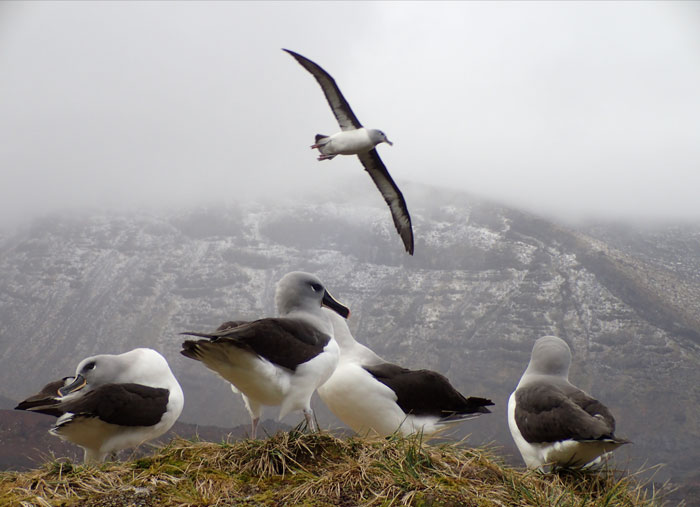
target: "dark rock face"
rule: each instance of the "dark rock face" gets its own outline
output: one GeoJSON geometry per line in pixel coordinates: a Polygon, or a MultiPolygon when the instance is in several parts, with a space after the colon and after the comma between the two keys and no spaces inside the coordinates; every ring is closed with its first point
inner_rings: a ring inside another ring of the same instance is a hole
{"type": "MultiPolygon", "coordinates": [[[[599,225],[575,229],[461,195],[439,191],[405,191],[414,223],[416,242],[415,257],[406,256],[383,204],[354,206],[353,200],[277,206],[255,205],[203,209],[171,215],[151,215],[45,218],[21,233],[0,239],[0,396],[20,401],[49,381],[72,373],[80,358],[97,353],[118,353],[139,346],[153,347],[166,355],[186,394],[182,421],[231,426],[249,422],[242,403],[226,384],[197,363],[179,355],[182,330],[214,330],[222,321],[274,315],[273,297],[275,282],[289,270],[316,272],[339,300],[351,307],[350,327],[357,339],[391,361],[410,367],[436,369],[465,394],[490,398],[496,403],[493,413],[464,424],[455,436],[469,433],[474,444],[494,441],[521,463],[508,433],[505,411],[508,398],[528,362],[533,342],[542,335],[555,334],[568,341],[575,356],[570,380],[608,405],[617,418],[617,433],[635,442],[615,452],[618,466],[634,468],[642,464],[669,463],[658,476],[697,476],[700,438],[700,227],[678,226],[643,231],[629,227],[599,225]]],[[[315,400],[322,426],[341,425],[315,400]]],[[[284,421],[296,425],[298,413],[284,421]]],[[[268,408],[265,417],[277,415],[268,408]]]]}

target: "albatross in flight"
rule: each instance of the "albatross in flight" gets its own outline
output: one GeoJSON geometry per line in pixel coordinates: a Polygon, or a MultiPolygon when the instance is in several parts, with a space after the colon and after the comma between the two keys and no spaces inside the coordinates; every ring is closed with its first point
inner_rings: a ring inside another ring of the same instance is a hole
{"type": "Polygon", "coordinates": [[[508,404],[508,424],[513,438],[528,468],[542,469],[545,465],[578,468],[598,463],[600,456],[613,450],[629,441],[614,436],[615,421],[608,408],[568,381],[569,370],[571,363],[571,352],[569,347],[561,338],[546,335],[535,342],[529,363],[515,391],[511,394],[508,404]]]}
{"type": "Polygon", "coordinates": [[[403,195],[391,177],[374,147],[383,142],[393,145],[381,130],[364,128],[355,115],[332,77],[317,64],[301,55],[290,50],[283,49],[316,78],[339,124],[342,131],[329,136],[317,134],[312,148],[318,149],[320,153],[318,160],[330,160],[337,155],[357,155],[384,198],[390,209],[394,223],[408,253],[413,256],[414,246],[412,224],[403,195]]]}
{"type": "Polygon", "coordinates": [[[218,330],[211,333],[187,332],[182,334],[204,338],[197,340],[188,340],[183,343],[181,353],[185,356],[199,361],[232,384],[236,391],[241,393],[252,422],[251,438],[255,438],[262,406],[280,406],[279,420],[293,410],[302,410],[310,431],[315,429],[310,401],[315,390],[330,377],[338,362],[339,349],[333,337],[333,327],[322,306],[329,308],[343,317],[348,317],[349,310],[334,299],[315,275],[302,272],[293,272],[285,275],[277,284],[275,300],[280,318],[265,318],[249,322],[232,321],[222,324],[218,330]]]}

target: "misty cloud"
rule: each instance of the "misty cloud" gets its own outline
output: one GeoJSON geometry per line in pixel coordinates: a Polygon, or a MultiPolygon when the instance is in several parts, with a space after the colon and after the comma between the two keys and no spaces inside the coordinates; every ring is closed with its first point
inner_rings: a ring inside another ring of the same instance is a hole
{"type": "Polygon", "coordinates": [[[367,178],[354,157],[320,164],[308,148],[316,132],[332,133],[339,130],[316,82],[279,48],[290,47],[320,64],[334,76],[364,125],[384,129],[396,144],[379,150],[395,179],[457,188],[539,211],[568,216],[613,216],[699,219],[700,157],[700,9],[693,3],[245,3],[163,3],[3,2],[0,6],[0,159],[0,212],[4,223],[56,209],[83,207],[185,206],[208,201],[227,201],[332,188],[348,178],[367,178]]]}

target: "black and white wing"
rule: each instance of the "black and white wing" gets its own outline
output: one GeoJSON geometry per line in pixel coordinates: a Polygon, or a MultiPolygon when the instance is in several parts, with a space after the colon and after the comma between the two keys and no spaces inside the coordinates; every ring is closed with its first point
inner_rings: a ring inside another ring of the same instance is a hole
{"type": "Polygon", "coordinates": [[[107,384],[100,386],[81,397],[61,404],[61,410],[74,415],[64,422],[59,418],[58,425],[66,424],[81,417],[97,418],[104,422],[122,426],[152,426],[161,421],[163,415],[167,410],[167,406],[169,399],[169,390],[130,383],[122,384],[107,384]]]}
{"type": "Polygon", "coordinates": [[[324,70],[319,65],[299,54],[287,49],[282,49],[296,59],[296,61],[315,77],[321,88],[338,122],[342,131],[360,129],[362,126],[338,87],[334,79],[324,70]]]}
{"type": "Polygon", "coordinates": [[[310,324],[302,320],[287,318],[266,318],[250,322],[236,325],[232,327],[227,323],[221,325],[222,330],[211,333],[188,332],[180,334],[205,338],[206,340],[188,340],[183,343],[182,354],[196,360],[200,360],[205,348],[211,350],[212,346],[227,347],[233,346],[257,355],[266,359],[274,364],[293,370],[299,365],[319,355],[330,340],[330,336],[320,331],[310,324]]]}
{"type": "Polygon", "coordinates": [[[393,180],[379,156],[375,148],[364,154],[358,154],[359,159],[379,190],[390,209],[395,227],[403,242],[406,250],[411,255],[413,255],[414,249],[414,241],[411,220],[403,195],[393,180]]]}

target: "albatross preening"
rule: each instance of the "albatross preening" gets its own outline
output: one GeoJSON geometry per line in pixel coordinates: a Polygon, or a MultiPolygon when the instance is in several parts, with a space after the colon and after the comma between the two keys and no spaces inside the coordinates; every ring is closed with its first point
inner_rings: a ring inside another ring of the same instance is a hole
{"type": "Polygon", "coordinates": [[[369,348],[355,341],[344,319],[328,313],[333,325],[334,335],[340,349],[339,363],[332,375],[318,390],[320,397],[338,418],[360,435],[372,435],[387,436],[396,432],[405,435],[421,432],[427,436],[433,435],[459,422],[490,412],[486,407],[494,404],[488,399],[471,397],[466,398],[453,388],[447,379],[438,373],[427,370],[411,370],[386,362],[369,348]]]}
{"type": "Polygon", "coordinates": [[[601,403],[570,383],[568,377],[571,360],[570,348],[562,339],[552,336],[545,336],[535,342],[530,361],[515,391],[511,394],[508,404],[508,421],[511,434],[528,468],[541,468],[548,464],[560,467],[580,468],[596,462],[600,456],[630,441],[614,437],[615,421],[610,411],[601,403]]]}
{"type": "Polygon", "coordinates": [[[293,272],[284,276],[277,284],[275,300],[280,317],[262,319],[250,322],[232,322],[223,324],[220,330],[210,333],[187,332],[182,334],[201,337],[205,339],[184,341],[181,353],[187,357],[200,361],[230,383],[242,394],[252,422],[251,438],[255,438],[262,406],[280,406],[279,419],[294,410],[303,410],[309,430],[315,429],[310,402],[314,391],[330,377],[338,362],[338,347],[333,337],[333,328],[322,306],[328,307],[343,317],[349,316],[349,310],[334,299],[316,276],[301,272],[293,272]]]}
{"type": "Polygon", "coordinates": [[[170,429],[183,410],[184,398],[180,386],[162,355],[152,349],[138,348],[119,355],[98,355],[87,358],[80,362],[76,370],[76,375],[48,384],[37,394],[20,403],[16,409],[33,411],[59,417],[50,433],[84,448],[84,461],[102,461],[112,452],[138,445],[161,435],[170,429]]]}
{"type": "Polygon", "coordinates": [[[318,160],[330,160],[337,155],[357,155],[384,198],[390,209],[394,223],[408,253],[413,255],[414,243],[411,221],[403,195],[391,177],[374,147],[383,142],[392,145],[383,132],[376,129],[365,129],[360,123],[332,77],[317,64],[301,55],[290,50],[282,49],[293,57],[308,71],[313,75],[319,84],[339,124],[342,131],[329,136],[317,134],[312,148],[318,149],[320,153],[318,160]]]}

